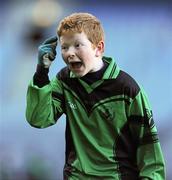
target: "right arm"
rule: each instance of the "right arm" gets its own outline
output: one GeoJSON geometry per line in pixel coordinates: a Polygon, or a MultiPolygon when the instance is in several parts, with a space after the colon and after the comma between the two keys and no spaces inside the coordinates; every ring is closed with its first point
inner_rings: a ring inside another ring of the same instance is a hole
{"type": "Polygon", "coordinates": [[[26,118],[30,125],[39,128],[44,128],[52,125],[56,123],[57,119],[62,115],[64,111],[63,104],[64,104],[63,97],[63,92],[61,83],[59,79],[55,78],[50,82],[48,76],[49,68],[53,60],[55,59],[57,42],[57,37],[47,39],[39,48],[38,55],[38,64],[37,69],[32,81],[30,83],[28,87],[27,96],[26,117],[26,118]]]}

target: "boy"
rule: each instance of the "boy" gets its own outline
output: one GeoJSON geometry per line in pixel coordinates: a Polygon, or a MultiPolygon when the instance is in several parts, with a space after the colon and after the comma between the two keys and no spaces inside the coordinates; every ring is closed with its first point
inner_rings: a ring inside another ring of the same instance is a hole
{"type": "Polygon", "coordinates": [[[61,20],[57,32],[61,47],[61,54],[67,66],[61,70],[53,80],[49,81],[48,74],[49,68],[56,54],[57,37],[51,38],[45,41],[39,48],[38,63],[36,72],[28,88],[27,97],[27,106],[26,113],[27,121],[33,126],[39,128],[45,128],[49,126],[54,125],[60,116],[65,112],[66,118],[66,159],[64,169],[64,179],[77,180],[154,180],[165,180],[164,162],[159,141],[157,135],[157,131],[153,119],[151,109],[144,91],[135,81],[132,77],[120,69],[112,58],[103,56],[104,48],[104,33],[101,24],[97,18],[90,14],[86,13],[75,13],[61,20]]]}

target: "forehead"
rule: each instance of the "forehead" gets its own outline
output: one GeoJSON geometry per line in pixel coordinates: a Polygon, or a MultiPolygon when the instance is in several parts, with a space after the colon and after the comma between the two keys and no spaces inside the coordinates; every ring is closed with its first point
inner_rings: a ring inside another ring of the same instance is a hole
{"type": "Polygon", "coordinates": [[[71,41],[78,41],[76,40],[81,41],[89,41],[87,36],[84,32],[78,33],[74,33],[70,32],[72,33],[66,33],[60,36],[60,43],[67,43],[71,41]]]}

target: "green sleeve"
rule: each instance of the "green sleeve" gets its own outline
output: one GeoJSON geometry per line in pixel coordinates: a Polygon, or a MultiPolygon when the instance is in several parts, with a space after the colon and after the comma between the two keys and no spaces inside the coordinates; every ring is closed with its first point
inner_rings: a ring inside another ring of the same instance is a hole
{"type": "Polygon", "coordinates": [[[137,165],[139,169],[139,176],[141,180],[147,179],[152,180],[165,180],[165,167],[164,160],[157,133],[157,130],[155,125],[153,119],[152,111],[146,95],[143,89],[140,90],[140,91],[134,99],[132,103],[131,102],[129,117],[130,115],[130,127],[132,134],[134,140],[137,145],[137,152],[136,157],[137,165]]]}
{"type": "Polygon", "coordinates": [[[39,128],[45,128],[47,127],[55,124],[57,120],[64,112],[63,103],[64,105],[63,98],[63,94],[61,82],[56,78],[54,78],[50,83],[46,85],[41,88],[33,84],[33,79],[30,83],[28,87],[27,94],[26,116],[26,119],[31,126],[39,128]]]}

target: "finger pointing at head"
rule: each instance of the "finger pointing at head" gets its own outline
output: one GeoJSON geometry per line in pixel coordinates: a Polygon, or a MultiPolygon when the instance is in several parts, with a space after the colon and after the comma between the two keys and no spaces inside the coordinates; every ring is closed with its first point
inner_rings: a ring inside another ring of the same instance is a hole
{"type": "Polygon", "coordinates": [[[47,39],[43,42],[44,46],[46,44],[51,44],[51,45],[56,47],[57,45],[57,40],[58,40],[57,36],[52,36],[54,37],[51,37],[47,39]]]}

